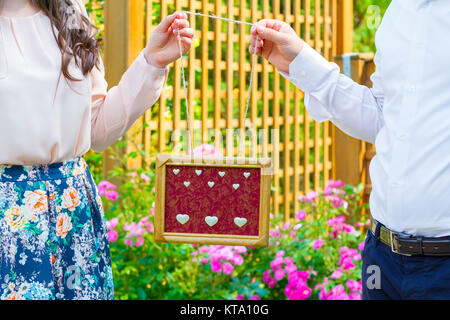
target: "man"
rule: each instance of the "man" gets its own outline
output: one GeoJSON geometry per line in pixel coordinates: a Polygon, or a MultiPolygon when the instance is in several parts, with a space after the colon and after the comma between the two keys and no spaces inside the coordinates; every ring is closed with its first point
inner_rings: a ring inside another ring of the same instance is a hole
{"type": "Polygon", "coordinates": [[[370,200],[372,225],[366,238],[362,267],[363,299],[450,299],[450,40],[450,0],[393,0],[376,35],[377,52],[375,56],[376,71],[372,76],[373,88],[359,85],[340,73],[337,65],[326,60],[298,37],[288,24],[274,20],[261,20],[252,30],[250,52],[258,36],[257,53],[267,59],[287,78],[305,92],[305,105],[312,117],[319,122],[329,120],[346,133],[352,136],[375,144],[377,153],[371,163],[370,172],[373,188],[370,200]]]}

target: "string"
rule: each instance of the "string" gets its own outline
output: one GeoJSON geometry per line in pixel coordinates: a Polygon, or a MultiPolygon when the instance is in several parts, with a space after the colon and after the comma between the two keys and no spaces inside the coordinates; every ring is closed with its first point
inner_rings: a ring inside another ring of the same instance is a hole
{"type": "Polygon", "coordinates": [[[257,55],[256,52],[257,48],[257,44],[259,40],[259,36],[256,36],[255,40],[254,53],[252,58],[252,62],[250,74],[250,79],[248,93],[246,103],[246,107],[244,116],[243,127],[244,132],[243,133],[240,141],[239,146],[238,156],[241,157],[242,155],[242,146],[245,142],[246,121],[247,119],[248,112],[250,99],[251,99],[251,94],[253,81],[254,73],[254,67],[256,64],[256,59],[257,55]]]}
{"type": "MultiPolygon", "coordinates": [[[[254,68],[256,64],[257,52],[257,46],[259,39],[257,35],[255,41],[254,51],[252,59],[251,69],[250,74],[250,80],[243,123],[243,127],[244,131],[241,137],[239,144],[238,155],[240,158],[242,155],[242,145],[244,144],[245,140],[246,123],[251,95],[253,81],[254,75],[254,68]]],[[[193,140],[191,134],[190,117],[188,101],[187,96],[187,86],[185,77],[184,66],[182,57],[183,57],[181,41],[180,30],[181,29],[177,28],[177,37],[181,60],[181,69],[182,73],[183,87],[185,95],[186,115],[187,120],[188,132],[189,147],[188,151],[193,150],[193,140]]],[[[253,26],[255,24],[236,20],[220,17],[213,15],[208,15],[196,12],[184,11],[184,13],[194,15],[208,17],[213,19],[217,19],[238,24],[241,24],[253,26]]]]}
{"type": "Polygon", "coordinates": [[[222,21],[232,22],[237,24],[241,24],[253,26],[254,24],[252,23],[236,20],[231,19],[217,16],[212,14],[208,15],[209,14],[204,14],[195,12],[187,11],[183,11],[184,13],[194,15],[200,16],[207,17],[215,19],[224,20],[222,21]]]}
{"type": "Polygon", "coordinates": [[[181,39],[180,33],[180,29],[178,27],[177,30],[177,37],[181,60],[181,68],[183,85],[185,97],[186,117],[187,121],[188,133],[188,153],[193,152],[193,140],[191,135],[190,116],[188,101],[187,87],[186,82],[184,69],[183,58],[181,39]]]}

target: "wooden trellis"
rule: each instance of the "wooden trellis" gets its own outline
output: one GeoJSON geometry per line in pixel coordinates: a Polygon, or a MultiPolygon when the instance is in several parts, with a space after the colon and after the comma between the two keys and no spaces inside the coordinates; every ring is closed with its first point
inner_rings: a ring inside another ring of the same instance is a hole
{"type": "MultiPolygon", "coordinates": [[[[175,10],[188,10],[251,22],[265,18],[282,20],[290,24],[303,39],[329,59],[341,53],[351,51],[352,13],[352,0],[346,0],[269,0],[224,1],[170,0],[105,0],[105,54],[104,59],[109,86],[117,84],[122,74],[144,47],[152,30],[161,19],[175,10]]],[[[267,62],[260,58],[257,65],[249,113],[249,122],[253,133],[247,139],[246,155],[254,157],[272,157],[274,165],[272,184],[272,211],[275,215],[284,214],[286,222],[298,209],[298,196],[313,190],[320,190],[334,174],[333,126],[329,123],[319,124],[313,121],[305,111],[302,92],[289,83],[267,62]]],[[[217,151],[229,156],[235,156],[237,152],[237,139],[225,139],[234,136],[242,126],[250,67],[249,42],[249,27],[196,16],[189,16],[190,25],[195,29],[196,45],[184,58],[188,84],[188,99],[191,110],[190,118],[196,145],[206,143],[215,145],[217,151]]],[[[180,61],[172,66],[168,83],[162,93],[159,102],[140,119],[128,134],[150,154],[150,159],[136,158],[129,166],[137,167],[144,161],[154,161],[154,153],[174,150],[183,154],[185,138],[178,139],[177,133],[188,128],[184,109],[184,94],[181,84],[180,61]]],[[[105,173],[111,165],[109,158],[105,156],[105,173]]]]}

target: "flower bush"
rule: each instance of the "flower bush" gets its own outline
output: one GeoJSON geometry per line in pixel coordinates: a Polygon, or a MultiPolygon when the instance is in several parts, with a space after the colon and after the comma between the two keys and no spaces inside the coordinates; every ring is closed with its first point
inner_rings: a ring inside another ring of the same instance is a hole
{"type": "MultiPolygon", "coordinates": [[[[126,171],[122,166],[115,169],[111,176],[122,179],[119,187],[107,181],[99,181],[99,188],[106,210],[108,234],[112,256],[116,299],[283,299],[294,300],[315,299],[328,300],[361,299],[361,253],[365,232],[369,222],[360,213],[365,204],[360,205],[362,186],[354,187],[338,181],[329,181],[324,191],[314,191],[298,198],[300,209],[289,221],[285,221],[282,215],[270,218],[270,246],[258,248],[253,247],[159,243],[155,242],[153,236],[154,206],[154,170],[126,171]]],[[[193,152],[215,154],[213,147],[202,146],[193,152]]]]}

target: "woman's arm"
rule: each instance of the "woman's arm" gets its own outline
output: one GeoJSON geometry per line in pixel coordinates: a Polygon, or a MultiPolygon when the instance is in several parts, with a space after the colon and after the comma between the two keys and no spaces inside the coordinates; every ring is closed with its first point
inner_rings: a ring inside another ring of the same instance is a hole
{"type": "MultiPolygon", "coordinates": [[[[185,14],[177,13],[165,18],[152,34],[146,47],[123,75],[118,85],[107,91],[108,84],[105,79],[104,63],[100,60],[100,69],[95,68],[91,71],[92,93],[91,139],[91,148],[97,152],[103,151],[131,128],[138,118],[142,116],[148,108],[152,106],[158,99],[167,78],[168,69],[167,65],[180,57],[177,39],[174,33],[174,29],[179,28],[182,42],[183,54],[189,50],[194,33],[189,27],[185,14]]],[[[82,13],[87,16],[86,10],[81,0],[75,0],[78,4],[82,13]]]]}
{"type": "Polygon", "coordinates": [[[97,152],[102,152],[112,144],[128,130],[129,130],[139,117],[143,115],[147,109],[153,105],[158,99],[166,80],[168,69],[159,69],[147,63],[142,52],[124,74],[118,84],[107,91],[107,84],[103,67],[103,63],[101,63],[101,71],[96,68],[91,72],[92,90],[91,138],[91,148],[97,152]]]}

